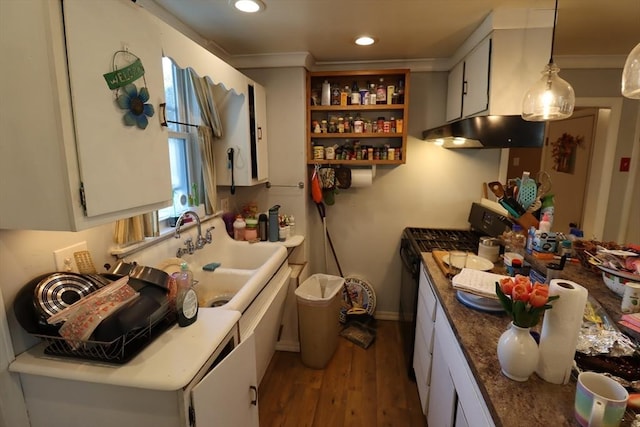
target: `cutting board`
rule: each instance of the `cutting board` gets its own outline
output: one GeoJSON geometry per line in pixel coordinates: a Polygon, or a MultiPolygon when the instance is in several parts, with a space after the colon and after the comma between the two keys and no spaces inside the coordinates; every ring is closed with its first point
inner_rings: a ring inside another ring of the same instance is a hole
{"type": "Polygon", "coordinates": [[[437,250],[433,250],[432,255],[437,264],[440,268],[445,276],[445,277],[450,278],[454,275],[447,265],[443,260],[444,256],[448,255],[448,251],[437,250]]]}

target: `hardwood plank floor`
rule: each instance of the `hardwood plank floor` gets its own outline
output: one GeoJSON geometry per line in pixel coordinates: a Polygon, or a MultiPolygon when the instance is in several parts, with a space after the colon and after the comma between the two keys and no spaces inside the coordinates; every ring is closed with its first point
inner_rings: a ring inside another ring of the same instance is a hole
{"type": "Polygon", "coordinates": [[[312,369],[304,366],[299,353],[277,351],[272,359],[259,388],[259,414],[261,427],[281,426],[300,427],[417,426],[426,426],[426,420],[421,411],[416,384],[408,378],[404,364],[398,321],[377,321],[376,340],[367,350],[341,337],[335,355],[324,370],[312,369]]]}

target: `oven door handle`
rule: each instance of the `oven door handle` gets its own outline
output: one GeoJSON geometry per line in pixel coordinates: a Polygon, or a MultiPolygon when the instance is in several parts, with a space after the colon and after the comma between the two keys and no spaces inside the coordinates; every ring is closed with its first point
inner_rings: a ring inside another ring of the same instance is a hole
{"type": "Polygon", "coordinates": [[[415,256],[412,256],[410,248],[409,250],[405,245],[401,245],[400,250],[400,257],[402,262],[404,266],[410,273],[413,279],[417,278],[418,274],[418,266],[419,262],[415,256]]]}

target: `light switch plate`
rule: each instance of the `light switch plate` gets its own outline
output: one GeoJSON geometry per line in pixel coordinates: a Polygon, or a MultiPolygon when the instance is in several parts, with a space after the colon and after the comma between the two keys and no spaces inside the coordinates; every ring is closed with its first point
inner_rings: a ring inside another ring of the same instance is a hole
{"type": "Polygon", "coordinates": [[[79,271],[74,258],[74,253],[76,252],[89,250],[88,249],[86,241],[82,241],[73,245],[53,251],[56,270],[60,272],[79,272],[79,271]]]}

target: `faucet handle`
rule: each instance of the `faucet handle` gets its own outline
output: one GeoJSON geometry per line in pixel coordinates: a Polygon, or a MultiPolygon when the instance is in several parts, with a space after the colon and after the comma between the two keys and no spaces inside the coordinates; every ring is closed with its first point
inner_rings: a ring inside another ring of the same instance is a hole
{"type": "Polygon", "coordinates": [[[215,229],[215,226],[213,226],[208,228],[207,227],[206,232],[205,239],[207,243],[211,243],[212,241],[212,235],[211,231],[215,229]]]}

